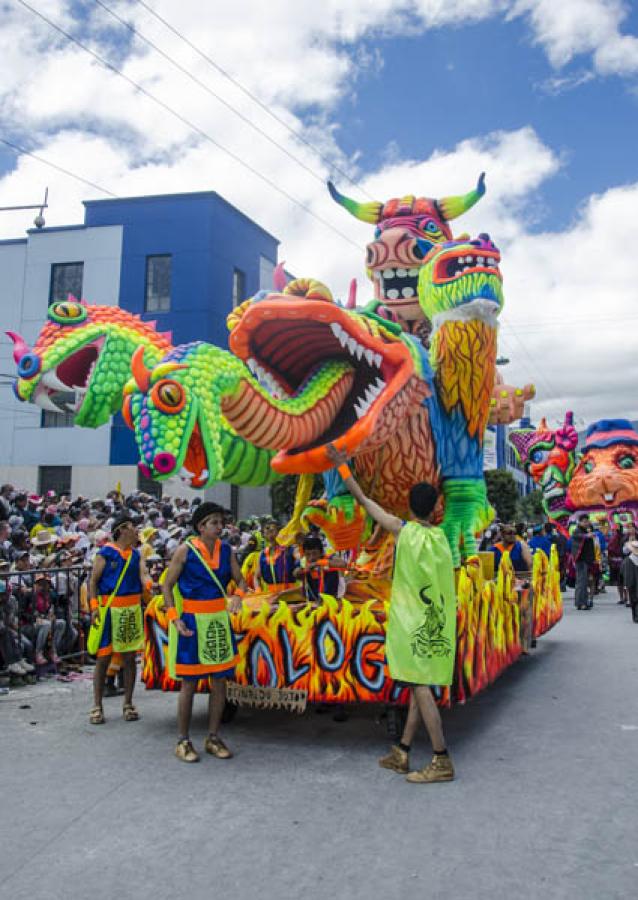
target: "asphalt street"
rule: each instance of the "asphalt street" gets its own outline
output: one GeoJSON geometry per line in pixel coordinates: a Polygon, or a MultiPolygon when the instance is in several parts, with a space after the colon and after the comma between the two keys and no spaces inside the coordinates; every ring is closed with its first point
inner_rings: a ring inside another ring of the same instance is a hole
{"type": "MultiPolygon", "coordinates": [[[[176,696],[139,690],[140,723],[123,722],[120,697],[105,701],[108,721],[104,727],[89,726],[90,682],[48,682],[0,696],[0,896],[20,900],[133,897],[243,900],[258,897],[285,900],[393,900],[397,898],[579,898],[634,898],[638,896],[638,677],[638,628],[611,588],[590,611],[576,612],[567,596],[565,619],[486,693],[443,714],[458,777],[452,784],[412,785],[375,764],[388,745],[378,709],[357,708],[345,724],[309,710],[301,717],[282,712],[243,710],[223,734],[237,755],[223,762],[207,756],[190,767],[174,759],[176,696]]],[[[193,743],[201,750],[205,728],[205,699],[198,699],[193,743]]],[[[430,753],[423,735],[411,754],[413,766],[422,766],[430,753]]]]}

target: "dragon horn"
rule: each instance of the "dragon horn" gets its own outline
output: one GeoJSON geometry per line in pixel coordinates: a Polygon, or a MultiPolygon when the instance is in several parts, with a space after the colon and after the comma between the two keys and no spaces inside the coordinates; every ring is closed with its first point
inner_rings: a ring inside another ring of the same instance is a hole
{"type": "Polygon", "coordinates": [[[280,293],[284,290],[288,282],[288,278],[286,275],[284,267],[285,265],[285,261],[281,261],[275,268],[273,274],[273,286],[275,290],[280,293]]]}
{"type": "Polygon", "coordinates": [[[333,200],[343,207],[355,217],[360,220],[368,223],[375,224],[380,220],[383,204],[379,202],[374,201],[367,203],[360,203],[349,198],[339,192],[331,181],[327,182],[328,189],[333,200]]]}
{"type": "Polygon", "coordinates": [[[349,290],[348,299],[346,303],[346,309],[352,309],[356,308],[357,281],[354,277],[353,278],[350,283],[349,290]]]}
{"type": "Polygon", "coordinates": [[[445,220],[449,221],[461,215],[469,210],[478,202],[485,192],[485,173],[481,173],[478,180],[476,188],[464,195],[444,197],[436,202],[442,215],[445,220]]]}
{"type": "Polygon", "coordinates": [[[13,354],[14,361],[19,364],[19,363],[23,356],[31,351],[31,349],[20,335],[11,331],[6,331],[5,333],[14,343],[13,354]]]}
{"type": "Polygon", "coordinates": [[[151,373],[144,363],[144,347],[140,345],[133,354],[131,361],[131,370],[139,390],[146,394],[150,386],[150,377],[151,373]]]}

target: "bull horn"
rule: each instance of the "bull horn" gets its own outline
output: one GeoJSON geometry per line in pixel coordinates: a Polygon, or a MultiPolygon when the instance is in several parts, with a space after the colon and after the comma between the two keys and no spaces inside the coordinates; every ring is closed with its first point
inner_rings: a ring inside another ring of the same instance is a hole
{"type": "Polygon", "coordinates": [[[379,202],[375,201],[367,203],[360,203],[349,198],[339,192],[331,181],[327,182],[328,189],[333,200],[343,207],[355,217],[360,220],[368,223],[375,224],[380,220],[383,204],[379,202]]]}
{"type": "Polygon", "coordinates": [[[540,431],[550,431],[549,426],[545,417],[543,416],[540,421],[537,430],[540,431]]]}
{"type": "Polygon", "coordinates": [[[284,260],[275,267],[273,274],[273,287],[278,293],[282,293],[288,282],[288,278],[285,272],[284,266],[286,265],[284,260]]]}
{"type": "Polygon", "coordinates": [[[151,373],[144,363],[144,347],[140,346],[134,353],[131,360],[131,370],[139,390],[144,393],[148,392],[150,385],[150,379],[151,373]]]}
{"type": "Polygon", "coordinates": [[[446,197],[437,201],[438,207],[444,219],[447,221],[454,219],[471,209],[481,198],[485,192],[485,173],[481,173],[478,180],[476,188],[464,195],[452,196],[446,197]]]}
{"type": "Polygon", "coordinates": [[[14,361],[18,364],[24,355],[32,351],[31,349],[20,335],[11,331],[5,331],[6,335],[12,340],[14,345],[13,354],[14,361]]]}
{"type": "Polygon", "coordinates": [[[356,309],[357,282],[356,278],[353,278],[350,283],[348,298],[346,305],[346,309],[356,309]]]}

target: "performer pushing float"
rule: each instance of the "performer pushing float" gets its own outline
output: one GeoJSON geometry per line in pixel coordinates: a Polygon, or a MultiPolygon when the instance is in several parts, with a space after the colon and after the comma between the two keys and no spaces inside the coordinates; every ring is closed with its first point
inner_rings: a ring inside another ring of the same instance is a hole
{"type": "Polygon", "coordinates": [[[238,655],[229,614],[239,612],[246,586],[240,567],[231,546],[219,539],[224,525],[224,510],[215,503],[206,502],[198,506],[192,518],[192,526],[197,536],[188,539],[178,547],[173,556],[162,589],[169,626],[169,668],[171,677],[182,681],[178,702],[178,723],[179,735],[175,755],[184,762],[193,763],[200,759],[190,739],[193,698],[200,678],[210,679],[209,710],[209,732],[204,744],[205,751],[219,759],[228,759],[233,755],[218,734],[226,698],[226,679],[232,678],[238,655]],[[235,593],[228,596],[226,592],[231,579],[236,584],[235,593]]]}
{"type": "Polygon", "coordinates": [[[373,519],[396,537],[396,559],[392,585],[386,644],[387,660],[391,678],[410,688],[410,700],[407,719],[400,743],[392,747],[390,753],[378,761],[380,766],[406,775],[411,783],[432,783],[454,780],[454,767],[446,747],[440,714],[430,687],[452,685],[456,645],[456,599],[453,561],[448,541],[442,529],[431,524],[438,496],[437,490],[427,482],[416,483],[409,492],[409,504],[413,521],[407,522],[390,514],[365,495],[349,469],[347,455],[331,444],[328,448],[328,455],[335,465],[347,489],[373,519]],[[434,751],[433,760],[421,770],[409,772],[409,752],[420,719],[423,720],[434,751]]]}
{"type": "Polygon", "coordinates": [[[142,608],[142,594],[148,579],[144,563],[139,552],[134,546],[137,541],[137,530],[130,516],[123,514],[115,519],[112,528],[113,543],[106,544],[97,551],[90,578],[91,628],[88,641],[88,651],[97,656],[93,679],[94,705],[90,712],[90,723],[96,725],[104,724],[103,699],[106,674],[112,654],[121,654],[124,668],[124,692],[123,715],[125,721],[137,721],[140,715],[132,702],[136,676],[136,653],[143,649],[144,638],[142,608]]]}

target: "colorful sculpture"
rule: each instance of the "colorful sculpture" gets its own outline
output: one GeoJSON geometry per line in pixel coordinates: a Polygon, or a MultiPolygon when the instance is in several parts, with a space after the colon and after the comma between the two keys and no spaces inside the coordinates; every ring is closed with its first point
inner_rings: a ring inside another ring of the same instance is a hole
{"type": "Polygon", "coordinates": [[[473,207],[485,193],[484,174],[482,172],[475,189],[464,195],[447,197],[437,200],[410,195],[381,202],[359,203],[340,193],[330,181],[327,187],[333,199],[358,219],[376,225],[374,240],[366,247],[366,264],[368,277],[373,281],[375,299],[383,308],[382,312],[401,321],[407,331],[414,330],[416,324],[424,319],[424,313],[418,301],[418,282],[419,270],[431,249],[436,245],[454,240],[448,223],[473,207]]]}
{"type": "Polygon", "coordinates": [[[573,425],[573,412],[567,411],[562,428],[552,431],[543,418],[536,429],[529,428],[513,430],[508,437],[520,463],[542,491],[544,511],[549,520],[554,522],[565,534],[571,510],[568,498],[568,487],[575,468],[578,435],[573,425]]]}
{"type": "Polygon", "coordinates": [[[587,427],[585,445],[582,455],[576,466],[568,488],[568,502],[572,510],[603,513],[612,520],[619,516],[628,514],[638,520],[638,432],[627,419],[603,419],[587,427]]]}
{"type": "Polygon", "coordinates": [[[138,466],[145,476],[163,480],[178,474],[191,488],[201,489],[220,481],[241,485],[263,485],[271,483],[280,476],[271,468],[273,453],[254,445],[234,432],[220,413],[220,399],[227,392],[235,390],[242,380],[256,392],[265,391],[249,377],[250,373],[242,363],[226,351],[202,342],[195,342],[174,348],[161,362],[150,369],[145,365],[143,347],[133,354],[131,366],[134,378],[126,385],[123,411],[124,420],[135,432],[141,460],[138,466]]]}
{"type": "Polygon", "coordinates": [[[48,319],[31,349],[18,333],[6,332],[14,344],[13,356],[18,368],[14,391],[18,399],[32,402],[51,412],[73,412],[76,425],[94,428],[104,424],[121,408],[123,387],[130,377],[131,360],[135,350],[142,346],[149,364],[156,362],[171,348],[171,334],[157,333],[154,322],[142,322],[139,317],[114,306],[91,306],[70,296],[68,300],[55,303],[48,309],[48,319]]]}

